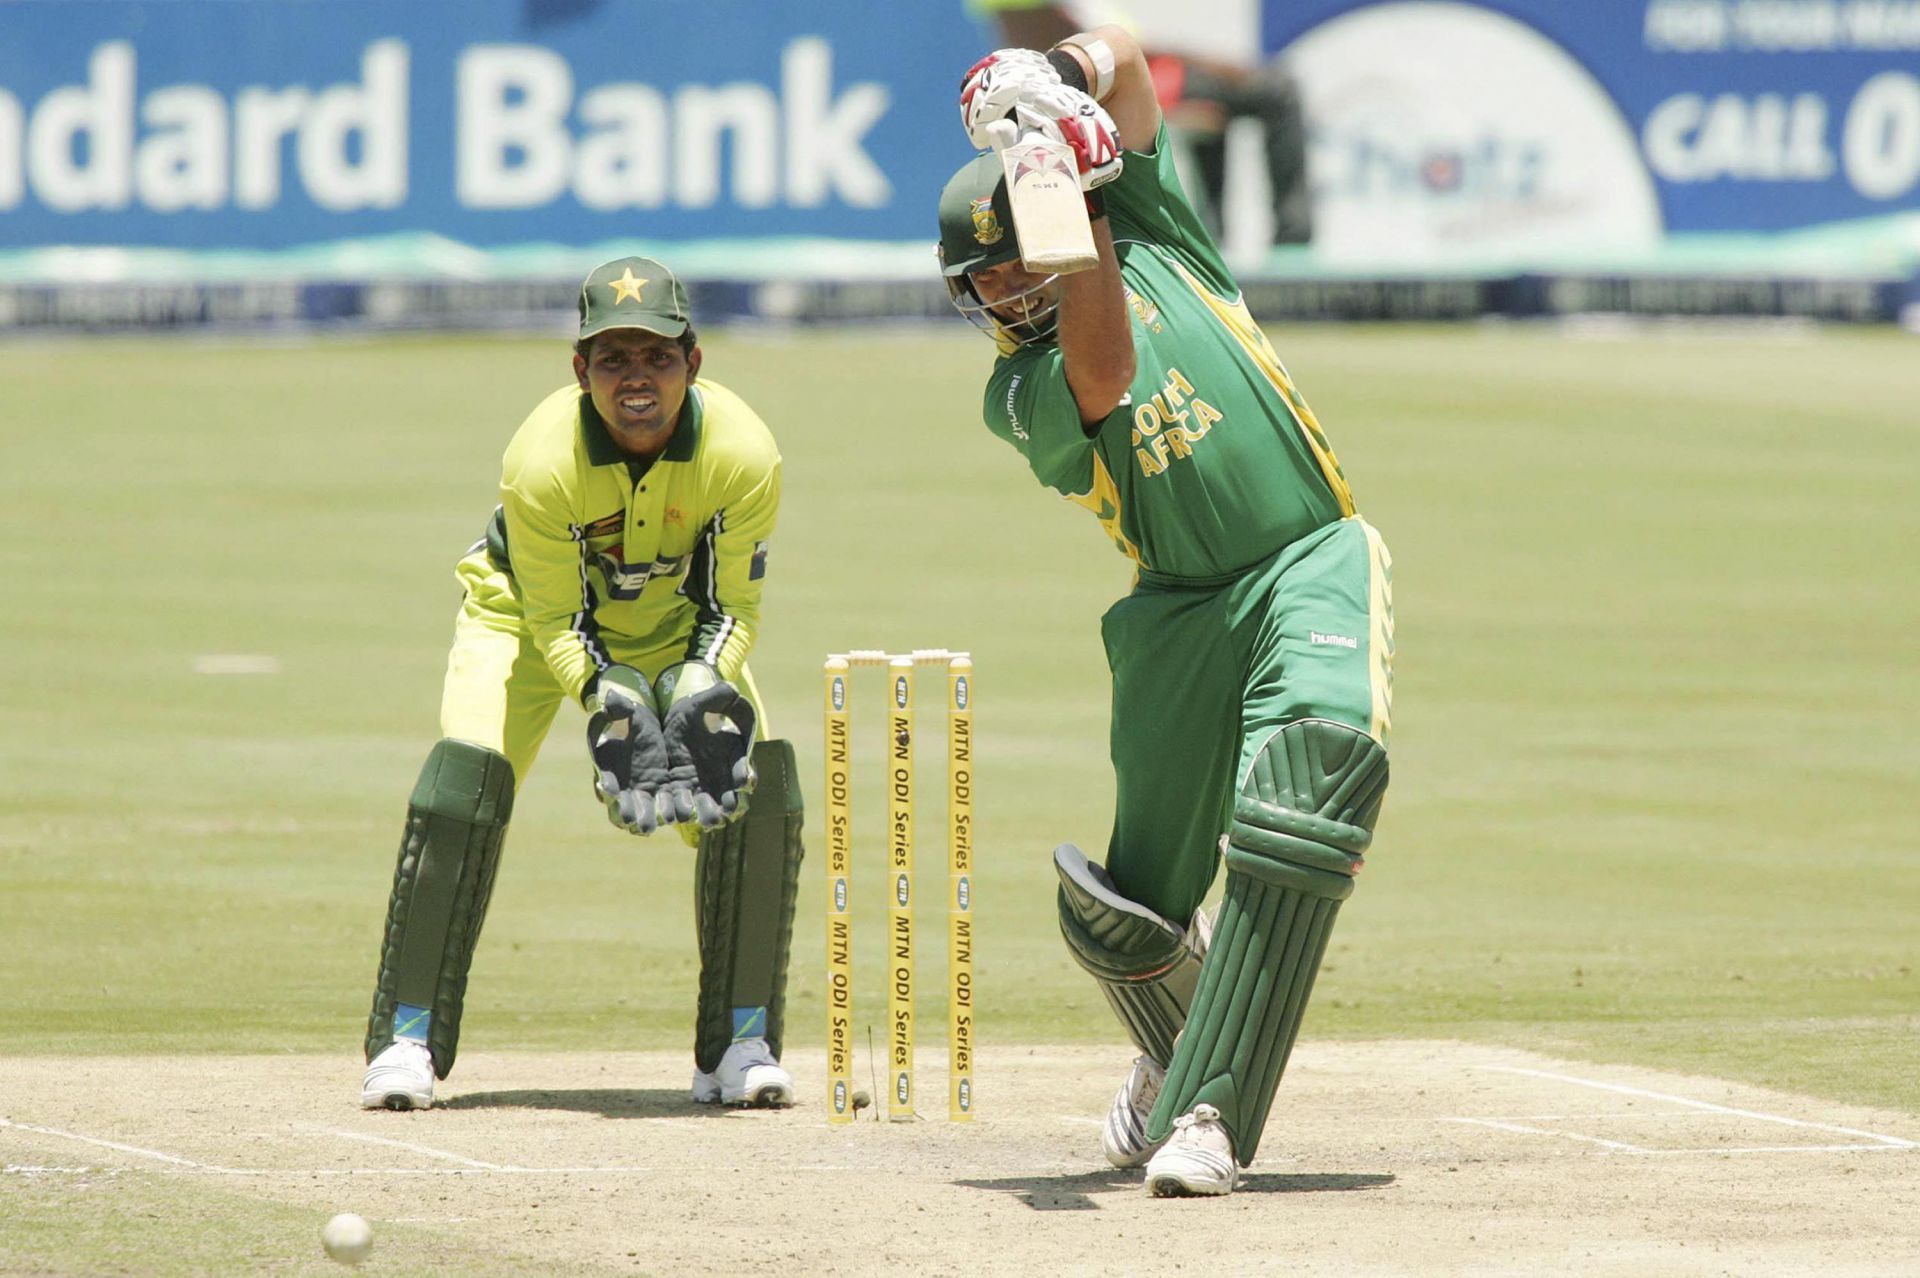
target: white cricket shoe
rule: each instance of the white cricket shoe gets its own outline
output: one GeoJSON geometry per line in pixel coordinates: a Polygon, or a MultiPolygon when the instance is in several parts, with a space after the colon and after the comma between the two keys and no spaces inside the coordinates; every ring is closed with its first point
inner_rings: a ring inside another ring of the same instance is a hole
{"type": "Polygon", "coordinates": [[[792,1105],[794,1092],[793,1077],[779,1063],[762,1037],[734,1041],[725,1052],[714,1073],[709,1074],[696,1069],[692,1084],[692,1099],[697,1103],[745,1107],[784,1108],[792,1105]]]}
{"type": "Polygon", "coordinates": [[[372,1060],[364,1078],[361,1103],[364,1108],[403,1111],[428,1108],[432,1105],[435,1077],[431,1056],[426,1044],[410,1039],[395,1039],[372,1060]]]}
{"type": "Polygon", "coordinates": [[[1237,1185],[1238,1171],[1230,1137],[1214,1105],[1197,1104],[1192,1112],[1175,1120],[1174,1130],[1167,1142],[1146,1165],[1146,1186],[1154,1196],[1219,1196],[1229,1194],[1237,1185]]]}
{"type": "Polygon", "coordinates": [[[1114,1096],[1102,1133],[1102,1149],[1111,1165],[1122,1169],[1138,1167],[1147,1162],[1164,1142],[1150,1142],[1146,1135],[1146,1125],[1165,1081],[1165,1070],[1150,1057],[1143,1054],[1136,1058],[1126,1081],[1114,1096]]]}

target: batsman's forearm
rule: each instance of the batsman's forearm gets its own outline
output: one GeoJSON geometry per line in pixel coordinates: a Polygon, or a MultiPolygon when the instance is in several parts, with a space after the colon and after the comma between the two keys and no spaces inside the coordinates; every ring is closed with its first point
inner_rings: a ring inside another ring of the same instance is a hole
{"type": "Polygon", "coordinates": [[[1067,380],[1085,423],[1101,422],[1125,396],[1135,373],[1135,358],[1125,294],[1107,220],[1103,217],[1094,220],[1093,231],[1099,258],[1097,267],[1061,277],[1059,339],[1067,380]]]}
{"type": "Polygon", "coordinates": [[[1061,47],[1073,56],[1090,80],[1094,70],[1084,51],[1074,44],[1097,40],[1105,42],[1114,57],[1113,85],[1103,85],[1096,97],[1114,119],[1123,146],[1135,150],[1150,149],[1159,129],[1161,115],[1158,99],[1144,53],[1136,38],[1123,27],[1109,24],[1066,38],[1061,47]]]}

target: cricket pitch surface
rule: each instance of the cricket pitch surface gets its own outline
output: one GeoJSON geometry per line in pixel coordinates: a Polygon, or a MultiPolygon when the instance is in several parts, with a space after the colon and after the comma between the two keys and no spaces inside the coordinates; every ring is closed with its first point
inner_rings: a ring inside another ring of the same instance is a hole
{"type": "MultiPolygon", "coordinates": [[[[203,1198],[263,1214],[287,1239],[276,1273],[326,1272],[316,1234],[328,1215],[352,1210],[372,1220],[378,1243],[364,1273],[779,1274],[1287,1274],[1884,1275],[1920,1273],[1920,1114],[1871,1110],[1703,1078],[1444,1042],[1306,1043],[1295,1053],[1257,1160],[1228,1200],[1152,1200],[1137,1173],[1108,1169],[1099,1150],[1099,1122],[1130,1061],[1125,1047],[985,1047],[977,1057],[978,1117],[969,1125],[947,1123],[944,1052],[922,1050],[916,1080],[921,1121],[826,1123],[821,1053],[793,1053],[800,1105],[786,1112],[718,1110],[689,1103],[690,1053],[466,1053],[430,1113],[361,1111],[358,1056],[0,1058],[0,1221],[126,1199],[192,1216],[203,1198]]],[[[0,1261],[61,1273],[96,1272],[97,1262],[0,1252],[0,1261]]]]}

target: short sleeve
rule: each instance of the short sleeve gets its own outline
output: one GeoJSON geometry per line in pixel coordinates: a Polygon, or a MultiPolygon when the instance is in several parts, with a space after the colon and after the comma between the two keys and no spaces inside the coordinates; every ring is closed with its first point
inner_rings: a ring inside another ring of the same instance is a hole
{"type": "Polygon", "coordinates": [[[1173,153],[1164,120],[1149,152],[1126,151],[1121,175],[1103,188],[1111,233],[1118,249],[1124,254],[1126,241],[1141,241],[1171,251],[1212,290],[1230,298],[1240,291],[1213,240],[1185,192],[1174,166],[1173,153]]]}
{"type": "Polygon", "coordinates": [[[1092,487],[1094,444],[1083,429],[1079,408],[1066,376],[1063,356],[1058,347],[1051,344],[1024,348],[997,363],[987,389],[982,413],[990,430],[1018,450],[1040,482],[1067,496],[1084,495],[1092,487]]]}

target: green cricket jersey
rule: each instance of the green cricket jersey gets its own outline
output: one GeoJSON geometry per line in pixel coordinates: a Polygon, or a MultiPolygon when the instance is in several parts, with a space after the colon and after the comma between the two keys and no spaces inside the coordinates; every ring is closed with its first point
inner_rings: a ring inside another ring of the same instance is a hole
{"type": "Polygon", "coordinates": [[[767,427],[741,398],[704,378],[690,387],[678,425],[665,451],[648,467],[631,461],[615,447],[589,397],[574,385],[556,391],[533,410],[511,441],[504,455],[499,506],[485,542],[495,565],[510,573],[523,606],[525,625],[563,689],[577,700],[591,675],[611,663],[603,632],[655,648],[684,641],[686,659],[709,662],[724,678],[736,681],[757,632],[767,551],[780,496],[780,455],[767,427]]]}
{"type": "Polygon", "coordinates": [[[1351,493],[1322,429],[1242,302],[1232,277],[1178,182],[1164,125],[1150,153],[1128,152],[1122,176],[1102,188],[1132,318],[1137,370],[1127,398],[1098,427],[1083,427],[1057,344],[1028,344],[1003,355],[993,370],[983,406],[988,428],[1019,450],[1041,482],[1093,511],[1117,546],[1146,570],[1174,578],[1209,579],[1235,575],[1319,527],[1355,513],[1351,493]]]}

